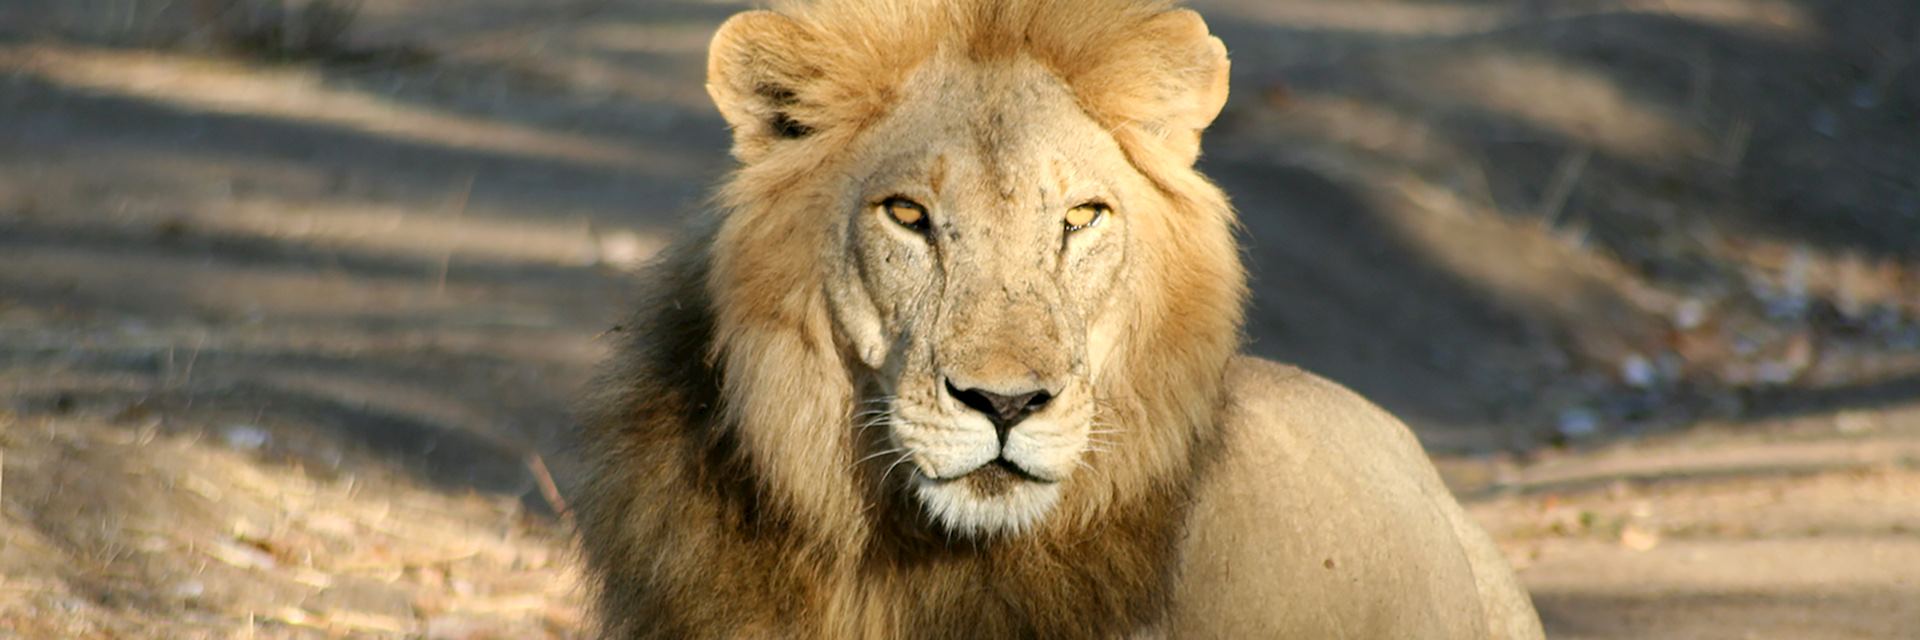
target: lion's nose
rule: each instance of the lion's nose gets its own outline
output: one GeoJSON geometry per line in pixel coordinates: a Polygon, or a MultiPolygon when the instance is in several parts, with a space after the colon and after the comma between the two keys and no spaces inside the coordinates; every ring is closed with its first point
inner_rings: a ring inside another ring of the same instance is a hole
{"type": "Polygon", "coordinates": [[[1053,399],[1053,394],[1044,389],[1034,389],[1008,394],[974,388],[958,389],[950,379],[946,384],[947,392],[962,404],[983,414],[994,424],[1000,443],[1005,445],[1009,431],[1028,416],[1042,408],[1053,399]]]}

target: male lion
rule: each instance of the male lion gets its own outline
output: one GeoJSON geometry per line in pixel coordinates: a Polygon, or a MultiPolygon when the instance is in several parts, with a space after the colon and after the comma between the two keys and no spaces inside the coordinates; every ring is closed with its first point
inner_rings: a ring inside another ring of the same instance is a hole
{"type": "Polygon", "coordinates": [[[1529,600],[1487,537],[1465,517],[1406,428],[1345,388],[1291,368],[1237,355],[1246,289],[1225,195],[1194,170],[1200,135],[1227,98],[1227,52],[1196,14],[1151,0],[820,0],[732,17],[711,43],[709,90],[732,130],[739,168],[717,195],[721,215],[651,272],[657,286],[623,336],[584,435],[590,464],[579,507],[584,554],[596,579],[602,632],[612,637],[1053,638],[1529,638],[1541,635],[1529,600]]]}

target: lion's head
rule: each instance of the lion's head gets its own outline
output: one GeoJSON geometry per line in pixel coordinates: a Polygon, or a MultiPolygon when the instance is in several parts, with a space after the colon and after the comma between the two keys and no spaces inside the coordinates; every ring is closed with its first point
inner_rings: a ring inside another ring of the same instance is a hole
{"type": "Polygon", "coordinates": [[[708,88],[734,132],[739,169],[721,192],[726,213],[714,240],[708,284],[716,316],[715,357],[722,363],[724,402],[750,460],[798,510],[820,519],[852,517],[877,496],[905,499],[950,534],[1012,534],[1057,522],[1085,524],[1112,502],[1150,490],[1185,470],[1191,447],[1209,426],[1223,369],[1237,345],[1244,285],[1224,196],[1193,170],[1200,134],[1225,103],[1228,67],[1225,51],[1196,14],[1143,0],[925,0],[890,2],[824,0],[735,16],[712,43],[708,88]]]}

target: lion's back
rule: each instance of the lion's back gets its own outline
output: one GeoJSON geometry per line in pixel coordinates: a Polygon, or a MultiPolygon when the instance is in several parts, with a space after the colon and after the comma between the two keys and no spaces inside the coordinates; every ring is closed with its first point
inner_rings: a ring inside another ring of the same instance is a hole
{"type": "Polygon", "coordinates": [[[1539,637],[1538,622],[1503,559],[1461,511],[1414,437],[1397,419],[1343,387],[1300,370],[1252,358],[1238,358],[1229,370],[1231,396],[1219,459],[1196,493],[1173,622],[1174,637],[1413,637],[1436,638],[1539,637]]]}

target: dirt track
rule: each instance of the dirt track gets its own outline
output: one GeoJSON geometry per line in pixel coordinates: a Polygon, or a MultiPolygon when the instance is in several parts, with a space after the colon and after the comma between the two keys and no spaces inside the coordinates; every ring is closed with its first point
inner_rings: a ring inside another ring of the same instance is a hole
{"type": "MultiPolygon", "coordinates": [[[[685,1],[547,3],[515,0],[368,1],[346,56],[281,58],[207,53],[185,3],[17,0],[0,5],[0,540],[0,629],[29,637],[294,635],[567,636],[577,629],[579,599],[534,459],[567,480],[566,409],[633,283],[626,269],[659,247],[727,166],[724,132],[700,88],[705,37],[737,4],[685,1]]],[[[1256,279],[1252,350],[1315,368],[1380,400],[1415,424],[1473,510],[1521,566],[1555,638],[1893,638],[1920,630],[1920,135],[1920,10],[1895,1],[1597,0],[1586,2],[1212,0],[1196,3],[1235,54],[1235,97],[1210,140],[1205,166],[1236,198],[1256,279]]]]}

